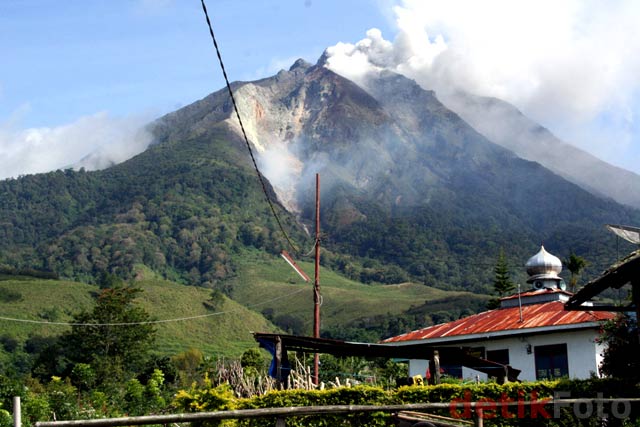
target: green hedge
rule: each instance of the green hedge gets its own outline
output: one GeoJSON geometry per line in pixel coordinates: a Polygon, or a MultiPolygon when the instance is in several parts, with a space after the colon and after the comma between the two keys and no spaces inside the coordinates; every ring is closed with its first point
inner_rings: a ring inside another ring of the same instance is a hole
{"type": "MultiPolygon", "coordinates": [[[[527,405],[512,407],[505,412],[499,408],[491,407],[491,402],[539,400],[552,397],[555,392],[566,392],[570,398],[625,397],[640,397],[640,387],[620,380],[606,379],[593,379],[512,383],[500,385],[494,383],[466,384],[444,384],[436,386],[412,386],[389,390],[368,386],[345,387],[319,391],[295,390],[274,391],[248,399],[236,399],[231,406],[235,409],[249,409],[283,407],[339,405],[381,405],[438,402],[446,403],[483,401],[487,403],[485,426],[599,426],[602,421],[595,416],[584,420],[575,416],[572,408],[562,408],[560,419],[547,419],[554,416],[554,409],[550,406],[539,406],[532,411],[527,405]]],[[[380,412],[361,414],[343,414],[316,416],[292,417],[287,419],[287,427],[380,426],[394,425],[391,414],[380,412]]],[[[259,427],[276,425],[273,418],[230,421],[227,425],[259,427]]],[[[429,412],[447,416],[469,417],[472,413],[468,408],[451,408],[429,412]]],[[[623,425],[639,425],[640,415],[635,407],[629,418],[623,421],[623,425]]],[[[181,406],[190,405],[194,409],[203,403],[185,400],[186,394],[182,394],[181,406]]],[[[206,396],[207,392],[191,390],[190,396],[206,396]]],[[[217,410],[208,404],[206,410],[217,410]]]]}
{"type": "MultiPolygon", "coordinates": [[[[281,407],[300,406],[356,405],[384,405],[394,403],[392,394],[376,387],[357,386],[355,387],[344,387],[325,390],[293,390],[273,391],[266,394],[242,401],[238,405],[237,409],[247,409],[281,407]]],[[[319,427],[348,426],[388,426],[389,415],[381,412],[361,414],[343,414],[287,418],[287,427],[303,427],[310,426],[319,427]]],[[[273,419],[253,419],[238,421],[239,426],[267,426],[271,427],[275,424],[273,419]]]]}

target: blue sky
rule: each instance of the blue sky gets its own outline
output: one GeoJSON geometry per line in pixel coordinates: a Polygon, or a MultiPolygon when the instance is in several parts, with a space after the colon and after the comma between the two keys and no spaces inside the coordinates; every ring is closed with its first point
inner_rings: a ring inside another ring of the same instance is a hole
{"type": "MultiPolygon", "coordinates": [[[[328,46],[351,72],[370,65],[388,67],[416,79],[422,86],[455,84],[471,92],[505,99],[567,141],[615,164],[640,173],[640,29],[640,3],[633,0],[592,1],[570,0],[294,0],[206,0],[231,80],[252,80],[274,74],[300,57],[314,62],[328,46]],[[353,54],[358,43],[374,46],[365,59],[353,54]],[[373,27],[381,31],[367,33],[373,27]]],[[[89,154],[104,153],[111,161],[121,161],[144,149],[149,139],[137,131],[144,123],[219,90],[224,85],[208,33],[199,0],[1,0],[0,5],[0,50],[3,65],[0,69],[0,178],[49,170],[74,164],[89,154]]]]}
{"type": "MultiPolygon", "coordinates": [[[[162,1],[118,0],[101,1],[81,0],[37,0],[23,1],[3,0],[0,4],[0,48],[5,64],[0,70],[0,120],[19,113],[21,127],[57,126],[100,111],[118,115],[146,112],[160,114],[192,102],[224,86],[211,43],[199,0],[162,1]]],[[[341,40],[359,40],[372,25],[388,29],[392,22],[384,17],[381,9],[372,1],[328,1],[280,0],[276,1],[208,0],[208,7],[231,80],[249,80],[271,75],[298,57],[317,59],[325,48],[341,40]]]]}

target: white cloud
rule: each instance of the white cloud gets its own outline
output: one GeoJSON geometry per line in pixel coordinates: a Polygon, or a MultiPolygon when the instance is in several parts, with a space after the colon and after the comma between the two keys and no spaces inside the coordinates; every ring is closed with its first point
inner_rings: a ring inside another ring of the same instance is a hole
{"type": "Polygon", "coordinates": [[[125,160],[143,151],[151,141],[151,135],[143,128],[150,118],[142,116],[115,118],[103,112],[81,118],[71,124],[50,128],[33,128],[22,130],[15,130],[15,119],[0,125],[0,179],[22,175],[44,172],[69,167],[84,167],[89,170],[100,169],[125,160]]]}
{"type": "MultiPolygon", "coordinates": [[[[640,91],[640,3],[633,0],[597,1],[567,0],[561,2],[553,0],[518,1],[508,0],[405,0],[394,8],[399,33],[392,42],[385,40],[378,30],[370,30],[365,39],[354,45],[341,43],[329,49],[329,68],[362,84],[367,73],[384,67],[414,79],[424,87],[441,92],[457,88],[476,94],[497,97],[513,103],[531,117],[558,132],[564,139],[588,149],[601,146],[606,129],[613,123],[623,123],[622,129],[631,129],[640,111],[634,98],[640,91]],[[594,127],[599,128],[592,138],[582,130],[594,127]]],[[[608,149],[640,151],[638,137],[627,133],[619,144],[611,137],[608,149]]]]}

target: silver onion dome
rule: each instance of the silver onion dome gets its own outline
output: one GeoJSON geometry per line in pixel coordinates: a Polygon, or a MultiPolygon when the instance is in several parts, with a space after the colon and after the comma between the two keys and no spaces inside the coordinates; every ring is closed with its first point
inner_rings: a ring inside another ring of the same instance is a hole
{"type": "Polygon", "coordinates": [[[540,251],[529,259],[526,264],[526,270],[529,276],[543,277],[548,278],[559,278],[558,275],[562,270],[562,264],[559,258],[549,253],[548,253],[542,245],[540,251]]]}

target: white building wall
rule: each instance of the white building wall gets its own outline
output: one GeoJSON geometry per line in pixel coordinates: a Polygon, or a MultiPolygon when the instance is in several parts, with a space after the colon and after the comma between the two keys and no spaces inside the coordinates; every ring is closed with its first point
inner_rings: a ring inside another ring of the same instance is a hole
{"type": "Polygon", "coordinates": [[[428,360],[414,359],[409,359],[409,376],[412,377],[416,375],[420,375],[425,378],[429,362],[428,360]]]}
{"type": "Polygon", "coordinates": [[[596,360],[598,368],[598,376],[602,376],[599,368],[601,364],[603,361],[603,355],[606,348],[606,345],[601,343],[596,343],[596,360]]]}
{"type": "Polygon", "coordinates": [[[466,381],[474,381],[478,380],[482,382],[486,381],[488,380],[488,376],[487,374],[467,367],[463,367],[462,370],[462,379],[466,381]]]}
{"type": "MultiPolygon", "coordinates": [[[[524,381],[536,381],[535,360],[535,346],[541,346],[567,343],[567,353],[569,373],[570,378],[586,379],[590,377],[592,373],[598,375],[601,360],[602,346],[594,341],[598,334],[595,329],[586,329],[584,330],[574,330],[551,333],[505,338],[499,338],[465,342],[456,344],[455,346],[476,347],[484,347],[486,351],[505,349],[509,349],[509,361],[511,366],[522,371],[518,378],[524,381]]],[[[411,360],[409,364],[409,375],[424,374],[429,361],[420,360],[411,360]]],[[[478,372],[471,369],[463,369],[463,376],[473,379],[478,372]]],[[[487,375],[481,375],[481,379],[485,379],[487,375]]],[[[440,363],[446,363],[442,359],[440,363]]]]}
{"type": "Polygon", "coordinates": [[[592,375],[598,375],[599,371],[599,355],[601,351],[595,340],[598,334],[593,330],[589,331],[587,330],[573,336],[571,340],[567,342],[568,352],[569,376],[572,378],[579,378],[584,379],[588,378],[592,375]]]}

